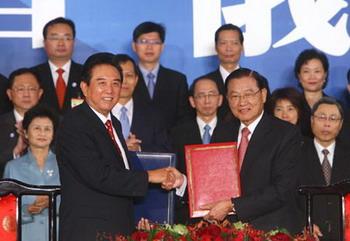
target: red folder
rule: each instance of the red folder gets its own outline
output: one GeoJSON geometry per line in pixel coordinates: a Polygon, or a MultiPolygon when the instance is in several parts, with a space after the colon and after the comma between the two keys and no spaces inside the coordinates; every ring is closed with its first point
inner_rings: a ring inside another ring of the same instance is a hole
{"type": "Polygon", "coordinates": [[[192,145],[186,145],[185,150],[187,173],[190,217],[201,217],[207,214],[209,210],[204,210],[200,209],[201,206],[207,204],[222,200],[240,196],[240,182],[239,167],[237,155],[237,146],[236,142],[226,142],[228,143],[223,143],[192,145]]]}
{"type": "Polygon", "coordinates": [[[11,194],[3,197],[0,197],[0,240],[3,241],[16,241],[16,197],[11,194]]]}

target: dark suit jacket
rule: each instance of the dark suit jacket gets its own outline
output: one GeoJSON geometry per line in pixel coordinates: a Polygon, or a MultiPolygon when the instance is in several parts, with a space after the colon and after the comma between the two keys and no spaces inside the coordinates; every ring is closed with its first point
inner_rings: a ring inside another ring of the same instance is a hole
{"type": "Polygon", "coordinates": [[[219,89],[220,94],[224,95],[223,96],[223,102],[221,106],[218,110],[218,117],[224,120],[228,119],[233,116],[230,110],[226,96],[226,93],[225,84],[221,74],[219,68],[214,71],[204,75],[200,78],[206,77],[210,78],[216,81],[217,84],[219,89]]]}
{"type": "MultiPolygon", "coordinates": [[[[335,195],[319,195],[314,197],[313,202],[313,221],[320,227],[323,237],[321,240],[333,241],[340,240],[339,231],[339,207],[339,197],[335,195]]],[[[324,178],[320,161],[312,138],[305,140],[302,148],[303,158],[302,166],[300,174],[300,184],[303,185],[322,186],[326,185],[324,178]]],[[[350,166],[349,164],[350,150],[349,146],[340,140],[337,140],[336,143],[331,176],[331,183],[333,184],[350,178],[350,166]]],[[[305,212],[303,216],[305,218],[305,212]]],[[[305,204],[304,200],[303,204],[305,204]]]]}
{"type": "MultiPolygon", "coordinates": [[[[182,173],[186,174],[186,170],[185,153],[184,146],[192,144],[202,144],[202,139],[200,133],[199,127],[197,123],[196,119],[192,119],[185,122],[173,128],[170,135],[173,148],[173,152],[175,152],[177,157],[177,169],[182,173]]],[[[199,219],[190,220],[189,216],[188,201],[188,195],[187,190],[183,197],[176,197],[175,210],[175,223],[193,223],[199,219]]],[[[222,121],[218,119],[217,126],[213,131],[213,135],[215,134],[218,127],[222,125],[222,121]]],[[[221,142],[220,137],[218,134],[215,142],[221,142]]],[[[211,139],[211,143],[214,143],[213,139],[211,139]]]]}
{"type": "MultiPolygon", "coordinates": [[[[245,156],[240,173],[241,188],[242,196],[232,200],[235,208],[238,220],[250,223],[257,228],[265,230],[269,230],[278,227],[284,227],[293,233],[299,231],[298,214],[297,216],[295,197],[292,191],[296,189],[297,179],[297,175],[298,159],[301,148],[301,136],[296,127],[288,123],[271,116],[264,114],[251,137],[245,156]]],[[[220,135],[220,139],[224,141],[237,141],[240,124],[239,120],[223,124],[217,131],[213,137],[214,141],[217,140],[215,135],[220,135]]]]}
{"type": "Polygon", "coordinates": [[[185,74],[160,66],[157,78],[154,92],[153,99],[150,98],[148,90],[144,78],[141,73],[139,79],[134,92],[133,95],[134,102],[149,103],[162,115],[165,121],[166,126],[167,130],[168,130],[176,124],[188,118],[192,113],[189,105],[188,96],[188,86],[185,74]]]}
{"type": "Polygon", "coordinates": [[[170,152],[171,150],[167,132],[163,118],[159,113],[149,105],[145,104],[142,104],[138,102],[134,102],[133,115],[130,131],[135,134],[138,139],[142,140],[141,146],[141,150],[147,152],[170,152]]]}
{"type": "MultiPolygon", "coordinates": [[[[79,240],[90,241],[97,241],[97,234],[110,233],[130,234],[134,228],[133,197],[146,195],[148,187],[148,174],[143,171],[138,172],[125,169],[124,162],[115,147],[103,123],[87,104],[83,103],[66,114],[62,122],[58,133],[56,150],[62,188],[62,198],[60,208],[60,241],[75,241],[79,240]]],[[[113,125],[122,144],[128,156],[127,148],[122,136],[120,122],[112,115],[113,125]]]]}
{"type": "Polygon", "coordinates": [[[81,75],[82,69],[82,65],[76,63],[72,61],[69,76],[68,82],[66,90],[64,105],[62,110],[60,110],[56,93],[56,90],[51,73],[51,70],[48,62],[38,65],[32,68],[38,75],[40,79],[43,90],[44,91],[40,101],[40,103],[44,103],[54,109],[58,114],[64,114],[67,110],[71,109],[71,98],[82,98],[82,94],[80,88],[81,75]]]}
{"type": "Polygon", "coordinates": [[[15,125],[16,123],[15,117],[13,111],[10,111],[10,112],[0,115],[0,169],[0,179],[3,175],[3,173],[6,163],[9,161],[13,159],[13,149],[16,145],[17,144],[18,134],[17,134],[15,125]]]}
{"type": "Polygon", "coordinates": [[[12,104],[9,99],[6,92],[7,90],[8,85],[8,81],[5,76],[4,76],[0,74],[0,115],[9,111],[12,109],[12,104]]]}

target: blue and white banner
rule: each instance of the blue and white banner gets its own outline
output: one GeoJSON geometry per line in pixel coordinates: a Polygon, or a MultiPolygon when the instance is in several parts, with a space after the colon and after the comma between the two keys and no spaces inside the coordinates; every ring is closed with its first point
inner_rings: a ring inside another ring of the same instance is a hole
{"type": "Polygon", "coordinates": [[[194,78],[216,69],[218,64],[214,48],[214,32],[223,23],[232,23],[241,27],[245,35],[245,51],[240,64],[258,71],[268,78],[272,89],[288,85],[297,86],[293,73],[293,67],[296,57],[303,49],[314,47],[326,53],[330,62],[329,84],[326,89],[326,93],[340,97],[346,86],[346,73],[350,66],[350,45],[349,0],[191,0],[132,0],[128,1],[108,0],[101,1],[89,0],[0,0],[0,72],[7,75],[16,68],[33,66],[46,60],[42,45],[42,29],[45,23],[58,16],[64,16],[76,22],[77,36],[73,59],[82,63],[91,54],[98,51],[133,54],[131,49],[132,33],[135,26],[144,21],[154,21],[164,24],[167,29],[165,48],[161,61],[166,66],[184,72],[187,76],[190,84],[194,78]]]}

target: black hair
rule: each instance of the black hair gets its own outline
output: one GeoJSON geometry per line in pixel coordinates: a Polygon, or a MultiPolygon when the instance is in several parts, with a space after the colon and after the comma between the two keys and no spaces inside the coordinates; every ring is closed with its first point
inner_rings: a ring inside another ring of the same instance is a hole
{"type": "Polygon", "coordinates": [[[341,119],[344,119],[344,112],[342,107],[340,103],[335,99],[331,97],[322,97],[321,99],[316,102],[313,106],[311,110],[311,116],[313,116],[319,107],[319,106],[323,104],[334,105],[336,106],[341,116],[341,119]]]}
{"type": "Polygon", "coordinates": [[[137,76],[141,76],[140,75],[139,69],[136,63],[129,55],[125,54],[116,54],[115,57],[114,57],[117,64],[120,65],[123,63],[125,63],[129,61],[132,63],[134,70],[134,71],[137,76]]]}
{"type": "Polygon", "coordinates": [[[225,81],[225,85],[226,93],[229,83],[234,79],[238,79],[244,77],[251,77],[256,80],[257,85],[260,90],[265,88],[268,92],[268,82],[266,78],[255,71],[247,68],[239,68],[231,73],[226,79],[225,81]]]}
{"type": "Polygon", "coordinates": [[[75,38],[76,34],[75,25],[73,21],[69,19],[61,17],[59,17],[54,19],[53,19],[46,23],[43,29],[43,38],[46,39],[47,37],[48,28],[54,25],[59,24],[64,24],[68,25],[71,29],[73,34],[73,38],[75,38]]]}
{"type": "Polygon", "coordinates": [[[274,115],[274,110],[278,101],[282,100],[286,100],[290,101],[292,105],[296,108],[298,115],[298,119],[297,124],[303,119],[304,107],[303,102],[303,98],[302,94],[292,87],[287,87],[283,88],[275,89],[272,93],[270,97],[269,101],[267,105],[267,112],[271,114],[272,115],[274,115]]]}
{"type": "Polygon", "coordinates": [[[7,88],[10,89],[13,87],[15,80],[16,77],[25,74],[30,74],[35,77],[36,80],[39,86],[40,89],[41,87],[41,82],[37,74],[33,69],[27,68],[21,68],[12,72],[9,77],[8,86],[7,88]]]}
{"type": "Polygon", "coordinates": [[[121,82],[123,82],[123,77],[122,70],[118,63],[116,62],[114,54],[106,52],[99,52],[101,53],[96,53],[90,56],[85,62],[83,66],[82,75],[82,79],[80,79],[88,85],[90,84],[91,76],[92,69],[96,66],[101,65],[110,65],[114,67],[119,73],[120,74],[121,82]]]}
{"type": "MultiPolygon", "coordinates": [[[[322,52],[316,49],[312,48],[310,49],[306,49],[301,52],[298,56],[295,62],[294,67],[294,74],[297,80],[299,78],[298,76],[300,73],[302,66],[312,59],[316,59],[320,61],[322,65],[324,70],[327,74],[325,81],[322,88],[324,89],[326,86],[328,82],[328,76],[329,64],[327,56],[322,52]]],[[[299,85],[300,87],[300,82],[299,85]]]]}
{"type": "Polygon", "coordinates": [[[225,24],[223,25],[216,30],[215,35],[215,44],[217,44],[219,38],[219,34],[223,31],[229,30],[233,31],[237,31],[239,34],[239,40],[242,45],[243,45],[244,39],[244,37],[242,31],[238,26],[231,24],[225,24]]]}
{"type": "Polygon", "coordinates": [[[205,76],[201,76],[203,77],[200,77],[194,80],[191,85],[189,89],[189,96],[194,96],[194,92],[196,84],[200,81],[203,80],[208,80],[214,83],[215,83],[215,85],[217,89],[219,94],[221,95],[218,84],[213,78],[205,76]]]}
{"type": "Polygon", "coordinates": [[[148,21],[140,24],[134,29],[133,34],[133,41],[136,42],[140,36],[147,33],[156,32],[158,33],[162,43],[164,43],[165,39],[165,31],[166,33],[165,27],[161,24],[148,21]]]}
{"type": "Polygon", "coordinates": [[[22,126],[24,130],[28,130],[29,125],[30,125],[33,120],[34,119],[39,117],[40,118],[49,118],[53,125],[54,133],[55,135],[58,125],[59,122],[57,114],[51,110],[48,106],[42,104],[38,104],[27,111],[24,116],[22,123],[22,126]]]}

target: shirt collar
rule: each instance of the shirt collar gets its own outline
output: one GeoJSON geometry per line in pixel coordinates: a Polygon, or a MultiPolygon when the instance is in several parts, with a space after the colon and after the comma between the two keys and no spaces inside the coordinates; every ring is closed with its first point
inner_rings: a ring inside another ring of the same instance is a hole
{"type": "Polygon", "coordinates": [[[49,60],[48,61],[50,68],[51,69],[55,72],[60,68],[64,70],[64,73],[68,73],[70,69],[71,64],[71,60],[70,60],[61,67],[57,67],[54,63],[49,60]]]}
{"type": "Polygon", "coordinates": [[[154,73],[155,79],[155,80],[157,79],[157,75],[160,67],[160,65],[158,62],[155,67],[150,71],[145,68],[140,64],[139,63],[139,68],[144,78],[144,79],[148,79],[146,78],[147,74],[151,72],[153,75],[154,73]]]}
{"type": "Polygon", "coordinates": [[[119,117],[121,114],[121,108],[124,106],[126,107],[128,111],[127,110],[127,114],[130,120],[129,114],[130,116],[133,112],[133,99],[131,98],[125,105],[123,105],[119,103],[118,103],[113,107],[112,112],[113,115],[119,118],[119,117]]]}
{"type": "Polygon", "coordinates": [[[239,130],[239,134],[240,134],[243,128],[247,127],[249,129],[250,133],[249,137],[250,136],[251,136],[255,130],[258,124],[262,118],[262,117],[264,113],[264,112],[263,110],[259,117],[255,119],[251,124],[247,126],[245,125],[241,122],[239,130]]]}
{"type": "MultiPolygon", "coordinates": [[[[225,84],[226,79],[231,72],[227,71],[221,64],[219,67],[219,70],[225,84]]],[[[235,69],[236,70],[240,68],[240,67],[238,64],[235,69]]]]}
{"type": "Polygon", "coordinates": [[[107,120],[111,120],[111,116],[110,111],[107,116],[107,117],[97,111],[92,107],[89,105],[89,106],[91,109],[98,117],[103,123],[104,124],[105,124],[107,120]]]}
{"type": "Polygon", "coordinates": [[[196,120],[198,125],[201,130],[203,129],[205,125],[208,125],[212,128],[210,129],[211,131],[216,127],[217,123],[217,116],[216,116],[208,123],[204,122],[198,115],[196,118],[196,120]]]}
{"type": "Polygon", "coordinates": [[[17,123],[23,121],[23,116],[20,115],[16,109],[13,110],[14,112],[15,119],[17,123]]]}

